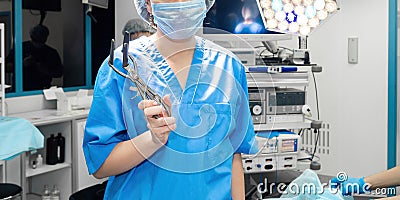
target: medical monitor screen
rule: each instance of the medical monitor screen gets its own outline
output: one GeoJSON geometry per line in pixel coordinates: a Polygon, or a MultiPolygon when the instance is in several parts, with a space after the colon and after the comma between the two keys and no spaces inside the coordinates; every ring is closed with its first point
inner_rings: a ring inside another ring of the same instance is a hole
{"type": "Polygon", "coordinates": [[[22,5],[23,9],[35,10],[48,11],[61,11],[61,0],[23,0],[22,5]]]}
{"type": "Polygon", "coordinates": [[[203,34],[267,34],[279,34],[276,32],[268,31],[264,26],[264,25],[256,0],[216,0],[214,5],[208,12],[204,21],[203,26],[204,27],[203,34]]]}

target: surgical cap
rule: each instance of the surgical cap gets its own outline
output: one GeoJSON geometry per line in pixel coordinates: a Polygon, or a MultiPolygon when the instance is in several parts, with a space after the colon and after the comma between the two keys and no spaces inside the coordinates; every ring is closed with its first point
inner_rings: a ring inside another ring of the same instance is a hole
{"type": "Polygon", "coordinates": [[[46,26],[42,25],[38,24],[40,25],[37,25],[30,30],[30,36],[33,41],[41,43],[45,44],[44,43],[46,42],[49,35],[49,30],[46,26]]]}
{"type": "Polygon", "coordinates": [[[156,30],[147,23],[141,19],[139,18],[135,19],[132,19],[127,22],[124,27],[122,32],[123,36],[126,31],[132,34],[140,32],[144,32],[155,33],[156,30]]]}
{"type": "MultiPolygon", "coordinates": [[[[146,0],[134,0],[134,2],[136,9],[138,13],[145,21],[149,23],[150,14],[147,10],[146,4],[146,0]]],[[[216,0],[205,0],[207,8],[207,10],[211,8],[213,5],[215,1],[216,0]]]]}

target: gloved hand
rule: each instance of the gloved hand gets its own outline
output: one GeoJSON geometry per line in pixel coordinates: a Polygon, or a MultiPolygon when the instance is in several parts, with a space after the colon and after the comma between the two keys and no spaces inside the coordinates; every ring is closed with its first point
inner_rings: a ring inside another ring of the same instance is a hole
{"type": "Polygon", "coordinates": [[[336,177],[332,179],[331,178],[330,185],[332,189],[337,189],[339,186],[341,192],[343,196],[348,196],[354,194],[363,194],[367,192],[370,192],[370,185],[365,183],[364,177],[360,178],[354,178],[350,177],[340,178],[336,177]]]}
{"type": "MultiPolygon", "coordinates": [[[[143,100],[138,104],[139,109],[143,110],[145,115],[147,119],[147,126],[151,132],[153,137],[153,141],[156,143],[160,143],[165,144],[167,143],[170,132],[171,131],[176,129],[176,119],[172,116],[168,116],[168,115],[162,106],[158,105],[158,103],[153,100],[143,100]],[[158,118],[154,117],[158,115],[158,118]]],[[[171,107],[172,104],[168,95],[163,98],[167,105],[171,107]]]]}

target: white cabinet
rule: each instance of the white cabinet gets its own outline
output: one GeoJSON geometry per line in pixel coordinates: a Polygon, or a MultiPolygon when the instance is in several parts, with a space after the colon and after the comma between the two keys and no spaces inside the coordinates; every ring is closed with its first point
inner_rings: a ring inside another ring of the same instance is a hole
{"type": "Polygon", "coordinates": [[[64,200],[68,199],[72,191],[72,178],[73,180],[72,171],[72,137],[73,139],[72,122],[70,121],[56,123],[43,125],[37,125],[37,127],[43,135],[45,140],[44,144],[44,148],[36,150],[36,152],[26,152],[22,158],[25,163],[24,169],[22,175],[23,181],[25,178],[25,184],[23,184],[23,191],[25,191],[26,199],[30,199],[34,196],[30,195],[26,195],[28,193],[41,194],[44,187],[44,185],[48,185],[51,190],[55,184],[59,188],[60,192],[60,197],[64,200]],[[59,163],[55,165],[46,165],[46,149],[47,143],[46,141],[52,134],[56,137],[58,133],[61,133],[64,138],[65,136],[65,160],[63,163],[59,163]],[[43,158],[43,166],[33,169],[31,166],[31,161],[35,159],[39,153],[43,158]]]}
{"type": "Polygon", "coordinates": [[[106,180],[104,179],[97,179],[90,175],[89,175],[82,147],[86,122],[86,119],[82,119],[80,120],[75,120],[74,123],[74,131],[76,135],[74,138],[75,141],[73,142],[76,146],[75,145],[74,149],[76,153],[74,153],[76,160],[77,161],[74,161],[74,173],[74,177],[76,177],[74,185],[74,191],[82,190],[83,189],[89,186],[104,182],[106,180]]]}
{"type": "Polygon", "coordinates": [[[87,170],[83,155],[82,148],[84,129],[88,111],[75,111],[61,116],[54,110],[49,109],[31,112],[21,113],[10,115],[13,117],[20,117],[28,120],[40,130],[44,137],[45,141],[44,149],[40,149],[35,152],[29,152],[23,153],[20,157],[20,163],[14,161],[7,166],[7,177],[14,181],[20,178],[20,184],[24,192],[22,196],[22,200],[29,199],[37,199],[37,194],[41,195],[44,185],[48,185],[52,189],[53,185],[57,185],[61,193],[61,200],[67,200],[71,194],[78,190],[102,181],[89,176],[87,170]],[[56,137],[59,132],[65,137],[65,162],[54,165],[46,165],[46,141],[53,133],[56,137]],[[36,158],[39,153],[43,156],[43,161],[44,165],[40,168],[32,169],[29,164],[29,157],[36,158]],[[16,171],[20,171],[20,175],[16,176],[16,171]]]}

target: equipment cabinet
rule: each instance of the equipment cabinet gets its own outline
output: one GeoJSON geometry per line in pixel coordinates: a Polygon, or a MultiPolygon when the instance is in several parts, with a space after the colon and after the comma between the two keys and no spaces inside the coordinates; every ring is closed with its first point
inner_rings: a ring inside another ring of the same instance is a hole
{"type": "MultiPolygon", "coordinates": [[[[7,176],[11,180],[19,179],[24,192],[21,199],[40,199],[39,195],[42,193],[43,187],[47,184],[51,190],[53,185],[57,185],[61,193],[61,200],[67,200],[71,194],[79,190],[95,184],[103,182],[105,180],[98,180],[89,175],[86,166],[82,150],[82,146],[84,131],[88,110],[78,111],[73,111],[67,114],[59,115],[56,110],[45,110],[14,114],[11,116],[16,117],[20,117],[28,120],[39,129],[44,136],[45,141],[45,145],[43,149],[39,149],[35,151],[22,153],[19,158],[16,158],[7,164],[7,176]],[[46,139],[52,134],[56,135],[60,132],[65,138],[65,162],[54,165],[45,165],[46,151],[46,139]],[[32,169],[29,164],[29,158],[35,158],[40,153],[43,158],[43,167],[32,169]]],[[[0,167],[1,170],[1,162],[0,167]]]]}

